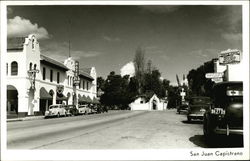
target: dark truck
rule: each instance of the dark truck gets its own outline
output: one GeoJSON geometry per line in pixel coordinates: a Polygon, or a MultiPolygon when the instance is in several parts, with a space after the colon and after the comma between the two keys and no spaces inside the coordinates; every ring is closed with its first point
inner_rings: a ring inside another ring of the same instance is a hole
{"type": "Polygon", "coordinates": [[[198,97],[191,97],[189,101],[189,106],[187,115],[187,119],[189,122],[193,119],[196,119],[203,120],[203,117],[205,112],[209,107],[211,104],[210,98],[208,97],[196,96],[198,97]]]}
{"type": "Polygon", "coordinates": [[[214,85],[213,90],[212,104],[209,110],[207,110],[204,116],[203,126],[203,130],[205,138],[209,140],[218,134],[222,134],[226,135],[235,134],[243,135],[243,82],[239,81],[238,82],[234,81],[236,82],[224,82],[218,83],[214,85]]]}

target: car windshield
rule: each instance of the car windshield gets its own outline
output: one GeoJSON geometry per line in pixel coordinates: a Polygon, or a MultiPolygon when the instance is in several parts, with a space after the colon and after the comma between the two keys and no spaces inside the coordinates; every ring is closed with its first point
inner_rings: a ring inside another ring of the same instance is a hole
{"type": "Polygon", "coordinates": [[[193,98],[190,100],[190,104],[209,104],[210,102],[210,98],[206,97],[196,97],[198,98],[193,98]]]}

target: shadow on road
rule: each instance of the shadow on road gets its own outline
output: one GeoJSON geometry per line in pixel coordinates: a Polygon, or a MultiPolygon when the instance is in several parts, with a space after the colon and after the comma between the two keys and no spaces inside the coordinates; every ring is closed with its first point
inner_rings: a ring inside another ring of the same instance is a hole
{"type": "Polygon", "coordinates": [[[213,140],[208,143],[206,141],[204,136],[202,135],[196,135],[191,137],[190,136],[189,141],[190,141],[196,145],[200,147],[207,148],[236,148],[243,147],[243,136],[232,135],[228,136],[223,135],[215,137],[213,140]]]}
{"type": "Polygon", "coordinates": [[[178,115],[187,115],[187,112],[183,111],[179,113],[177,112],[175,113],[178,115]]]}
{"type": "Polygon", "coordinates": [[[182,123],[189,124],[203,124],[203,121],[201,120],[194,120],[190,121],[186,120],[183,120],[182,123]]]}
{"type": "Polygon", "coordinates": [[[205,139],[203,135],[195,135],[191,137],[190,136],[189,141],[190,141],[196,145],[200,147],[207,148],[209,147],[206,145],[205,139]]]}

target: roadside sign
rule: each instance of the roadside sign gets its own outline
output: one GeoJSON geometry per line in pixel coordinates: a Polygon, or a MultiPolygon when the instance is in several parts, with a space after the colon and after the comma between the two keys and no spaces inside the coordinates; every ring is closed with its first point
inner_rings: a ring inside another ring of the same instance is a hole
{"type": "Polygon", "coordinates": [[[216,83],[223,82],[223,79],[221,78],[212,78],[211,80],[216,83]]]}
{"type": "Polygon", "coordinates": [[[222,78],[224,74],[223,72],[219,72],[217,73],[206,73],[205,77],[208,78],[222,78]]]}
{"type": "Polygon", "coordinates": [[[229,49],[225,51],[222,51],[219,56],[219,62],[221,65],[232,64],[236,63],[240,63],[241,59],[240,54],[241,54],[239,50],[235,49],[233,50],[229,49]]]}

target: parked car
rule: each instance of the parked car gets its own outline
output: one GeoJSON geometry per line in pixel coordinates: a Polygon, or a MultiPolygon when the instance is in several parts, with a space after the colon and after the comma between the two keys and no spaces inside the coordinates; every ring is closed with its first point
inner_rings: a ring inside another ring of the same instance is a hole
{"type": "Polygon", "coordinates": [[[189,105],[187,101],[185,101],[181,103],[177,108],[177,112],[180,114],[182,112],[187,112],[188,111],[188,107],[189,105]]]}
{"type": "Polygon", "coordinates": [[[204,116],[203,129],[204,135],[207,140],[209,140],[215,137],[217,133],[218,134],[222,134],[227,135],[234,134],[243,135],[243,82],[238,81],[240,82],[223,82],[216,84],[213,88],[213,95],[211,109],[207,110],[204,116]]]}
{"type": "Polygon", "coordinates": [[[64,105],[64,107],[67,113],[67,116],[73,116],[78,115],[78,111],[76,107],[76,105],[64,105]]]}
{"type": "Polygon", "coordinates": [[[56,105],[51,105],[49,106],[49,110],[45,112],[45,118],[50,117],[56,116],[58,117],[63,116],[67,116],[67,112],[62,104],[54,104],[56,105]]]}
{"type": "Polygon", "coordinates": [[[80,115],[85,114],[83,115],[90,114],[91,113],[91,109],[87,106],[89,105],[79,105],[78,108],[78,114],[82,114],[80,115]]]}
{"type": "Polygon", "coordinates": [[[189,122],[193,119],[196,119],[203,120],[203,116],[206,110],[210,107],[211,103],[210,97],[204,97],[198,96],[200,97],[196,96],[198,97],[191,97],[189,101],[189,106],[187,116],[187,118],[189,122]]]}
{"type": "Polygon", "coordinates": [[[100,113],[108,112],[108,110],[107,106],[102,105],[98,104],[100,105],[97,105],[97,112],[100,113]]]}
{"type": "Polygon", "coordinates": [[[90,105],[90,114],[97,114],[98,112],[97,106],[95,105],[90,105]]]}

